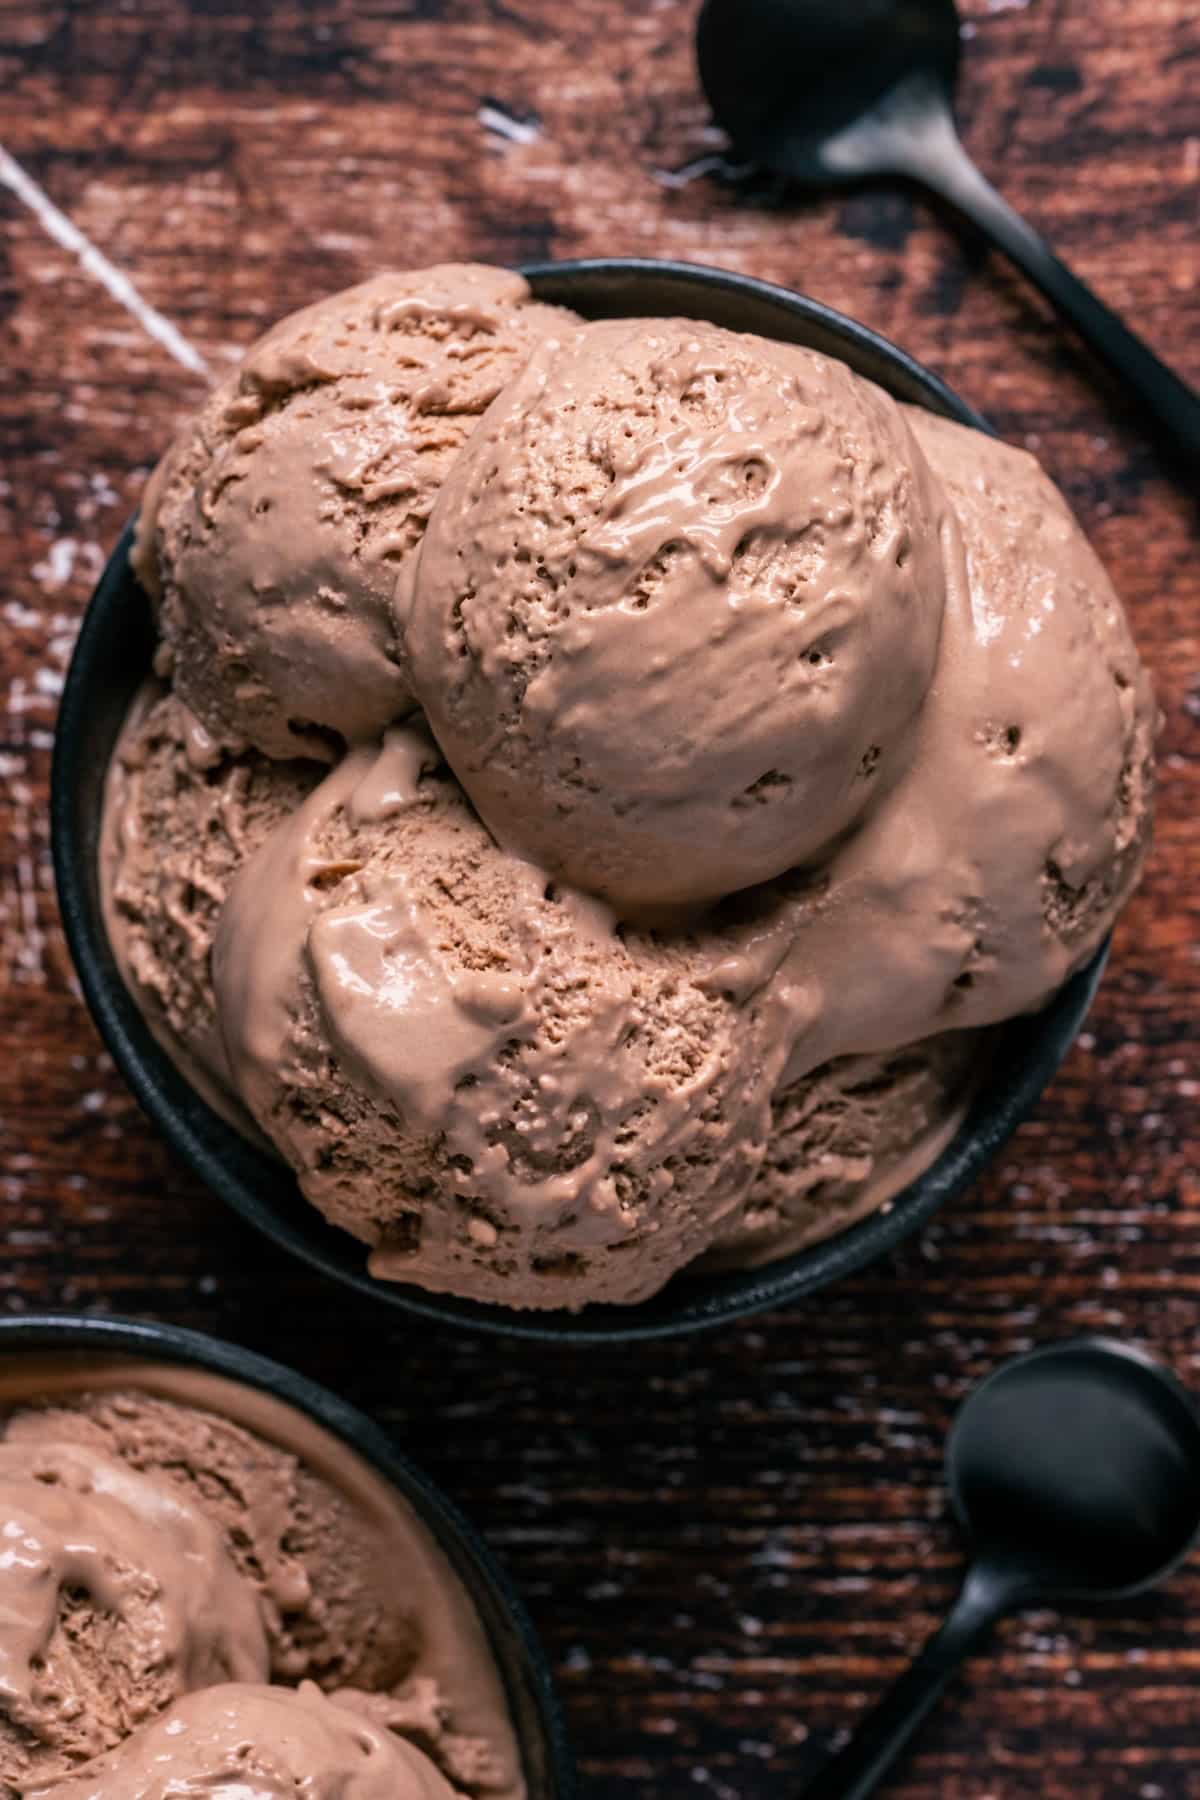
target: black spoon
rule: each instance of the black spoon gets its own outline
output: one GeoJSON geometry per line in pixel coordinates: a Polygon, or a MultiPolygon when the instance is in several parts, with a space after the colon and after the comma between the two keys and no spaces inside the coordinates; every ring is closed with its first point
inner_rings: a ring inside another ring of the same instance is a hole
{"type": "Polygon", "coordinates": [[[717,121],[728,132],[737,158],[822,187],[878,175],[904,175],[940,193],[1016,263],[1066,317],[1096,354],[1131,388],[1190,467],[1200,466],[1200,396],[1178,377],[1053,254],[1049,247],[989,184],[970,160],[956,133],[950,103],[959,61],[959,21],[954,0],[705,0],[698,23],[697,48],[701,81],[717,121]]]}
{"type": "Polygon", "coordinates": [[[952,1503],[973,1545],[974,1556],[954,1609],[911,1666],[805,1791],[805,1800],[859,1800],[873,1792],[932,1707],[956,1668],[996,1619],[1010,1610],[1053,1602],[1121,1598],[1140,1592],[1165,1576],[1186,1556],[1200,1529],[1200,1416],[1187,1393],[1166,1369],[1136,1350],[1102,1338],[1085,1338],[1042,1348],[1002,1366],[968,1397],[955,1420],[946,1448],[946,1474],[952,1503]]]}

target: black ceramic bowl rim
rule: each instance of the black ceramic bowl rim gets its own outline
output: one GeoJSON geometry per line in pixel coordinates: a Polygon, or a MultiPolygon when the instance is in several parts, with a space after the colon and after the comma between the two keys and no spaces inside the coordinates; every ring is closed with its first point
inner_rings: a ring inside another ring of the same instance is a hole
{"type": "Polygon", "coordinates": [[[350,1447],[409,1502],[452,1565],[477,1610],[503,1682],[521,1753],[530,1800],[575,1800],[577,1788],[574,1760],[547,1658],[519,1596],[470,1521],[415,1463],[411,1462],[372,1419],[324,1387],[281,1364],[229,1342],[180,1326],[123,1318],[50,1313],[0,1318],[0,1356],[38,1351],[73,1351],[94,1358],[125,1357],[197,1367],[269,1394],[307,1416],[350,1447]]]}
{"type": "MultiPolygon", "coordinates": [[[[149,669],[154,640],[147,601],[128,570],[128,528],[101,576],[81,629],[61,701],[52,774],[52,847],[64,929],[87,1003],[113,1059],[145,1110],[192,1170],[251,1224],[317,1269],[377,1302],[434,1320],[523,1340],[578,1344],[648,1340],[682,1335],[795,1301],[887,1254],[972,1182],[1034,1105],[1081,1026],[1103,969],[1107,945],[1036,1014],[1011,1022],[1000,1035],[989,1073],[956,1136],[928,1170],[880,1210],[822,1242],[754,1270],[677,1277],[657,1296],[633,1306],[590,1305],[579,1312],[526,1313],[378,1280],[367,1274],[363,1246],[326,1222],[302,1196],[289,1172],[222,1120],[183,1078],[150,1033],[118,972],[105,932],[97,882],[100,803],[105,768],[130,696],[149,669]]],[[[911,357],[862,325],[811,299],[746,276],[685,263],[638,258],[533,264],[524,270],[537,297],[598,317],[683,314],[810,345],[839,357],[904,400],[987,432],[986,421],[911,357]]]]}

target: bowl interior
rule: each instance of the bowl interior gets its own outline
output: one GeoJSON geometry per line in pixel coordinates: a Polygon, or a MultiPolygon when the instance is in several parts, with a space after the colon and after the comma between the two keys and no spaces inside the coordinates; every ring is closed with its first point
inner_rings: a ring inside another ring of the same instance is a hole
{"type": "Polygon", "coordinates": [[[521,1601],[469,1521],[372,1420],[330,1392],[284,1366],[233,1345],[181,1327],[119,1319],[50,1315],[0,1319],[0,1358],[36,1352],[62,1352],[81,1357],[83,1380],[88,1366],[109,1358],[181,1363],[263,1391],[310,1418],[348,1446],[406,1499],[447,1559],[474,1604],[502,1679],[521,1751],[530,1800],[572,1800],[576,1792],[574,1765],[548,1663],[521,1601]]]}
{"type": "MultiPolygon", "coordinates": [[[[532,1340],[589,1342],[647,1339],[691,1332],[808,1294],[884,1254],[972,1181],[1034,1104],[1078,1031],[1103,969],[1104,949],[1037,1014],[1013,1022],[997,1035],[991,1070],[957,1135],[929,1170],[878,1212],[831,1238],[757,1270],[676,1277],[658,1296],[632,1307],[591,1306],[578,1312],[524,1314],[375,1279],[367,1274],[363,1247],[323,1221],[301,1194],[289,1171],[226,1124],[183,1078],[150,1033],[120,978],[104,928],[97,880],[101,804],[106,768],[129,703],[150,669],[155,640],[150,605],[127,567],[132,531],[127,528],[104,571],[83,623],[60,708],[52,782],[52,843],[64,928],[88,1004],[114,1060],[146,1111],[193,1170],[225,1201],[280,1245],[373,1301],[451,1323],[532,1340]]],[[[795,342],[835,355],[898,397],[985,431],[986,422],[920,365],[871,331],[816,302],[746,277],[683,264],[628,259],[533,265],[525,271],[538,298],[572,307],[587,317],[682,314],[795,342]]]]}

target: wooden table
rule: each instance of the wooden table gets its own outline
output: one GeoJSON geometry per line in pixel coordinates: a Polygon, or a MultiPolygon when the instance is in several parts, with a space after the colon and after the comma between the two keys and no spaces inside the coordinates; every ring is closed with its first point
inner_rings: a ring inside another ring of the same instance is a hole
{"type": "MultiPolygon", "coordinates": [[[[17,1312],[50,1305],[166,1317],[223,1333],[292,1362],[375,1411],[475,1517],[522,1586],[557,1667],[589,1793],[652,1800],[757,1800],[793,1794],[819,1751],[903,1663],[949,1600],[961,1559],[938,1479],[944,1429],[963,1388],[1005,1354],[1066,1332],[1103,1328],[1150,1344],[1200,1387],[1200,1065],[1200,581],[1194,500],[1173,483],[1132,414],[1014,276],[913,193],[876,191],[796,202],[682,170],[714,149],[689,54],[693,7],[668,0],[392,0],[282,5],[1,0],[0,32],[0,391],[0,1303],[17,1312]],[[116,1076],[80,1003],[57,921],[47,843],[47,783],[57,694],[89,588],[161,445],[202,392],[195,351],[218,371],[273,316],[385,264],[618,253],[665,254],[725,265],[803,288],[897,338],[1047,462],[1095,539],[1128,603],[1166,713],[1157,847],[1143,888],[1123,919],[1102,996],[1059,1081],[988,1178],[897,1257],[827,1296],[691,1344],[556,1356],[370,1317],[229,1218],[165,1151],[116,1076]],[[113,297],[111,265],[141,298],[113,297]]],[[[1185,374],[1200,380],[1200,29],[1192,0],[971,0],[961,100],[969,147],[1060,249],[1185,374]]],[[[1155,1599],[1082,1621],[1028,1616],[998,1632],[891,1791],[901,1800],[1200,1796],[1200,1565],[1155,1599]]]]}

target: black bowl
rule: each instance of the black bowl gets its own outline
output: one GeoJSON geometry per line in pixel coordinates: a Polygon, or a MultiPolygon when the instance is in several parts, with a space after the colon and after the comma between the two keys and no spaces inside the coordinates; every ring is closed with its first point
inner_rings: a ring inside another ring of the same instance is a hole
{"type": "Polygon", "coordinates": [[[0,1318],[0,1362],[34,1352],[70,1351],[93,1363],[109,1358],[175,1363],[205,1370],[266,1393],[316,1422],[355,1452],[410,1504],[453,1568],[475,1606],[502,1679],[521,1754],[529,1800],[575,1800],[577,1789],[574,1763],[547,1659],[519,1598],[471,1524],[421,1470],[404,1457],[373,1421],[326,1389],[279,1364],[230,1343],[172,1325],[111,1318],[50,1314],[0,1318]]]}
{"type": "MultiPolygon", "coordinates": [[[[1000,1033],[987,1078],[957,1135],[930,1168],[883,1209],[824,1242],[755,1270],[675,1278],[661,1294],[632,1307],[591,1306],[578,1313],[525,1314],[374,1279],[366,1273],[364,1247],[323,1221],[282,1165],[241,1136],[202,1100],[155,1041],[121,980],[108,944],[98,892],[98,842],[104,774],[128,703],[150,668],[154,634],[148,602],[127,568],[128,529],[109,560],[88,610],[68,674],[59,716],[52,780],[52,843],[63,923],[87,1002],[115,1061],[145,1109],[186,1162],[230,1205],[274,1240],[365,1296],[431,1318],[525,1339],[580,1342],[647,1339],[681,1334],[791,1301],[822,1287],[888,1252],[973,1181],[1039,1097],[1077,1033],[1102,972],[1104,949],[1040,1013],[1015,1021],[1000,1033]]],[[[810,346],[837,356],[902,399],[985,431],[986,422],[918,363],[873,332],[812,300],[747,277],[685,264],[641,260],[600,260],[533,265],[525,271],[538,298],[572,307],[587,317],[684,314],[810,346]]]]}

